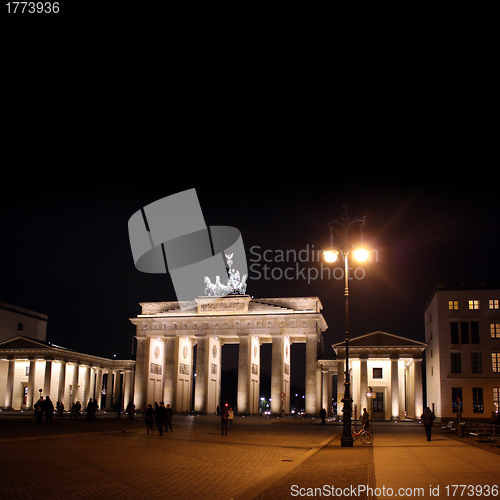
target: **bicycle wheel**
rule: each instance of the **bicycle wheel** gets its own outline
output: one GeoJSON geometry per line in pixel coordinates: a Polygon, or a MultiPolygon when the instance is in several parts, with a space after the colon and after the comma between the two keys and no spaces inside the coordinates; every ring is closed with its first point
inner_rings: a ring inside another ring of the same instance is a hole
{"type": "Polygon", "coordinates": [[[372,433],[369,431],[365,431],[361,436],[361,442],[367,445],[371,444],[373,441],[373,433],[372,433]]]}

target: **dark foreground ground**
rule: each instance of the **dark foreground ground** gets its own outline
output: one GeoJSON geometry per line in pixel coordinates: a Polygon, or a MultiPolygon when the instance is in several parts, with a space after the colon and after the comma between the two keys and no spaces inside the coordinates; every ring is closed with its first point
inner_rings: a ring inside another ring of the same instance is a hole
{"type": "MultiPolygon", "coordinates": [[[[478,484],[486,484],[488,478],[500,477],[500,457],[491,452],[497,450],[485,444],[482,450],[470,439],[459,441],[435,431],[435,439],[429,444],[425,439],[421,425],[407,423],[399,425],[380,423],[374,425],[375,441],[373,446],[366,446],[357,441],[352,449],[340,448],[340,426],[332,423],[322,426],[318,420],[266,419],[255,417],[236,417],[228,436],[221,436],[219,418],[212,416],[174,416],[173,430],[160,437],[157,432],[148,436],[144,422],[138,417],[132,421],[112,415],[99,415],[96,422],[55,417],[53,425],[37,424],[32,416],[15,416],[2,413],[0,419],[0,499],[51,499],[55,498],[88,499],[218,499],[251,500],[309,498],[315,494],[316,498],[375,498],[375,490],[384,486],[420,486],[426,490],[441,485],[439,497],[446,498],[443,488],[450,481],[456,481],[456,468],[447,468],[439,464],[452,461],[468,469],[459,477],[466,477],[467,470],[478,484]],[[432,467],[425,465],[434,457],[440,457],[432,467]],[[473,467],[465,460],[467,456],[476,463],[473,467]],[[358,494],[352,495],[353,487],[358,494]]],[[[386,498],[380,488],[378,498],[386,498]]]]}

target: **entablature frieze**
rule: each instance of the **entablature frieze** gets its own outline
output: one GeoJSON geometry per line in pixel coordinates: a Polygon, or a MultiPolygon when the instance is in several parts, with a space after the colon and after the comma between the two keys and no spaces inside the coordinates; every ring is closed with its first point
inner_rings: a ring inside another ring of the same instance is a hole
{"type": "Polygon", "coordinates": [[[130,320],[136,327],[138,336],[143,332],[166,332],[211,331],[215,330],[220,331],[248,331],[249,333],[256,330],[273,332],[278,333],[293,333],[299,331],[302,333],[317,333],[318,319],[314,317],[274,318],[248,318],[234,319],[214,316],[214,317],[197,320],[186,320],[166,321],[160,318],[135,318],[130,320]]]}

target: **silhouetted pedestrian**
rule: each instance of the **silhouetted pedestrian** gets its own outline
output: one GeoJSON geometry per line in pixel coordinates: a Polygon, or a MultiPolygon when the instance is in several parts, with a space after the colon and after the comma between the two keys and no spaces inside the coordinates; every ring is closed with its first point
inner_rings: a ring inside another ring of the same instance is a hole
{"type": "Polygon", "coordinates": [[[320,416],[322,420],[322,424],[325,425],[326,421],[326,412],[325,408],[322,408],[320,411],[320,416]]]}
{"type": "Polygon", "coordinates": [[[90,422],[92,420],[93,404],[92,398],[90,398],[86,409],[86,421],[90,422]]]}
{"type": "Polygon", "coordinates": [[[63,415],[64,409],[64,405],[62,401],[59,403],[59,407],[58,409],[60,417],[64,416],[63,415]]]}
{"type": "Polygon", "coordinates": [[[151,404],[148,404],[147,408],[144,413],[145,413],[145,420],[147,427],[147,434],[149,435],[150,429],[152,434],[153,432],[153,428],[154,418],[155,414],[151,404]]]}
{"type": "Polygon", "coordinates": [[[50,421],[51,426],[53,423],[53,419],[54,407],[52,402],[49,397],[50,396],[46,396],[46,398],[44,402],[44,406],[46,421],[47,425],[50,421]]]}
{"type": "Polygon", "coordinates": [[[160,436],[164,435],[163,434],[164,425],[166,420],[166,409],[163,402],[160,402],[160,405],[156,413],[157,425],[157,427],[159,431],[160,436]]]}
{"type": "Polygon", "coordinates": [[[132,401],[128,403],[127,408],[128,418],[129,420],[133,420],[134,419],[135,411],[135,405],[132,401]]]}
{"type": "Polygon", "coordinates": [[[370,417],[369,413],[368,413],[366,408],[363,408],[363,412],[361,420],[362,425],[365,430],[368,430],[370,417]]]}
{"type": "Polygon", "coordinates": [[[172,427],[171,422],[173,414],[173,411],[169,404],[168,403],[165,409],[166,422],[165,426],[165,430],[167,430],[167,425],[171,432],[172,432],[172,427]]]}
{"type": "Polygon", "coordinates": [[[228,419],[229,415],[227,410],[224,407],[221,414],[221,435],[226,435],[227,437],[228,425],[228,419]]]}
{"type": "Polygon", "coordinates": [[[37,420],[37,424],[41,424],[42,422],[44,410],[44,406],[43,397],[40,397],[40,398],[36,403],[34,408],[35,412],[35,416],[37,420]]]}
{"type": "Polygon", "coordinates": [[[234,412],[231,406],[228,411],[228,419],[229,429],[230,431],[232,427],[232,423],[234,418],[234,412]]]}
{"type": "Polygon", "coordinates": [[[427,441],[431,441],[431,435],[433,423],[435,416],[433,412],[431,411],[429,407],[426,407],[421,417],[424,426],[427,439],[427,441]]]}

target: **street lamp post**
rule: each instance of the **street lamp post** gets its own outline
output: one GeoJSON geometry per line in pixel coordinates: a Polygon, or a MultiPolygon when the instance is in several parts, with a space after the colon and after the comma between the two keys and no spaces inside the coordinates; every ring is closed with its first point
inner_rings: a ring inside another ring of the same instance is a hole
{"type": "Polygon", "coordinates": [[[325,260],[330,263],[337,261],[340,252],[333,247],[333,230],[336,225],[344,229],[344,236],[342,244],[342,251],[345,267],[344,273],[345,283],[344,293],[345,303],[345,346],[346,350],[345,369],[343,408],[343,431],[341,439],[341,447],[353,447],[353,439],[351,431],[351,424],[352,402],[350,383],[349,362],[349,255],[354,247],[349,241],[350,228],[355,224],[359,224],[361,233],[360,247],[353,250],[353,255],[356,260],[360,262],[366,261],[368,257],[368,253],[366,249],[362,248],[363,236],[363,229],[365,222],[365,217],[358,219],[353,219],[347,215],[348,206],[345,205],[343,214],[341,218],[329,221],[328,226],[330,230],[330,240],[331,250],[325,251],[324,254],[325,260]]]}

